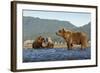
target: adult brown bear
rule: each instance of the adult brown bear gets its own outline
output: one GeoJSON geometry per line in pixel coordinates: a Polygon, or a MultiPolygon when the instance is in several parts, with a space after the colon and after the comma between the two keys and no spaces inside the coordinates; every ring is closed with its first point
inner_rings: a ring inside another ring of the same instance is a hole
{"type": "Polygon", "coordinates": [[[42,36],[39,36],[39,38],[38,36],[34,42],[33,41],[32,48],[38,48],[36,49],[40,48],[44,48],[42,44],[46,41],[45,40],[42,36]]]}
{"type": "Polygon", "coordinates": [[[58,34],[56,35],[63,37],[67,44],[68,48],[68,49],[72,49],[74,44],[79,45],[81,45],[82,50],[83,49],[88,47],[88,41],[87,34],[83,32],[74,32],[69,30],[65,30],[64,28],[55,33],[58,34]]]}

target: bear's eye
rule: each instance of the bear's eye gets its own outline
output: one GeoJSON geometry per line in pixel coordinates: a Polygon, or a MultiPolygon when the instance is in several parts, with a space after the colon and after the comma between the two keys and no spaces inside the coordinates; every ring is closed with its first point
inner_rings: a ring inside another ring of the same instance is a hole
{"type": "Polygon", "coordinates": [[[59,30],[59,33],[61,33],[61,30],[59,30]]]}

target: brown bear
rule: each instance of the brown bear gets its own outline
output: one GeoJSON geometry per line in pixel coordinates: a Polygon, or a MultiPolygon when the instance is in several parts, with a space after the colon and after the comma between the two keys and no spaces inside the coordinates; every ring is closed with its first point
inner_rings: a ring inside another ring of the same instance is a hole
{"type": "Polygon", "coordinates": [[[64,28],[55,33],[57,34],[57,35],[62,37],[62,39],[63,37],[66,43],[67,43],[68,49],[72,49],[74,44],[79,45],[81,45],[82,50],[83,49],[88,47],[88,41],[87,34],[83,32],[76,32],[68,30],[65,30],[64,28]]]}
{"type": "Polygon", "coordinates": [[[42,44],[46,41],[45,40],[42,36],[39,36],[39,38],[38,36],[34,42],[33,41],[32,48],[38,48],[36,49],[40,48],[44,48],[42,44]]]}

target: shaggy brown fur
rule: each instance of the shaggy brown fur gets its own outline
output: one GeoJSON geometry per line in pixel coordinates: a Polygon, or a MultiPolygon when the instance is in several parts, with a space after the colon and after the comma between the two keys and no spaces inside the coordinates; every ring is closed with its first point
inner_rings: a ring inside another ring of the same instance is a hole
{"type": "Polygon", "coordinates": [[[39,38],[38,36],[34,42],[33,41],[32,48],[38,48],[36,49],[40,48],[44,48],[42,45],[43,42],[45,42],[45,39],[41,36],[39,36],[39,38]]]}
{"type": "Polygon", "coordinates": [[[83,48],[87,48],[88,46],[88,41],[87,34],[82,32],[75,32],[68,30],[62,29],[60,30],[56,33],[57,35],[62,37],[62,39],[63,37],[66,42],[69,49],[73,49],[72,48],[74,44],[81,45],[82,50],[83,48]]]}

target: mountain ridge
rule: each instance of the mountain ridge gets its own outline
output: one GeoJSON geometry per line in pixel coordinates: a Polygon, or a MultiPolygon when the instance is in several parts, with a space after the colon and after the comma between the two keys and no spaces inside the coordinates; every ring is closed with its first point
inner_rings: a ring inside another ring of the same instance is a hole
{"type": "Polygon", "coordinates": [[[47,37],[48,36],[53,37],[51,38],[58,40],[55,38],[60,38],[54,33],[57,32],[59,29],[64,28],[76,31],[82,31],[83,33],[83,31],[87,33],[90,39],[90,35],[91,29],[90,28],[91,22],[88,23],[83,26],[79,27],[75,26],[75,25],[68,21],[57,20],[49,19],[43,19],[36,17],[29,17],[23,16],[23,40],[31,39],[35,39],[37,36],[41,35],[47,37]]]}

